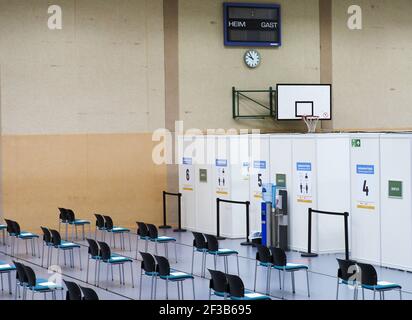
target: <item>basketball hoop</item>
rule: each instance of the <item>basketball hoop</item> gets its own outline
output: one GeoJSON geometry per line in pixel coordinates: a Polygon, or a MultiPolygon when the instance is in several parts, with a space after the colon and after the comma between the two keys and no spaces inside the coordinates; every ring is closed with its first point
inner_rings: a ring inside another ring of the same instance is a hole
{"type": "Polygon", "coordinates": [[[316,133],[317,125],[320,119],[319,117],[315,116],[302,116],[302,120],[304,121],[307,126],[308,130],[308,133],[316,133]]]}

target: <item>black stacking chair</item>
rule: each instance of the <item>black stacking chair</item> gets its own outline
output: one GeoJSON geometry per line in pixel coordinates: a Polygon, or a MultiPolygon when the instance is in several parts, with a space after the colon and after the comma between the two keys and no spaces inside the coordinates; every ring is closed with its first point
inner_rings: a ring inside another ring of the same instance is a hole
{"type": "Polygon", "coordinates": [[[257,244],[256,247],[258,251],[257,250],[256,257],[255,268],[254,287],[254,291],[256,291],[257,274],[258,268],[259,266],[267,269],[266,290],[266,294],[270,294],[270,286],[271,270],[274,266],[273,262],[273,258],[270,249],[265,246],[257,244]]]}
{"type": "Polygon", "coordinates": [[[245,290],[244,284],[242,280],[239,276],[226,274],[226,276],[228,283],[229,289],[229,293],[231,300],[238,300],[236,301],[242,300],[253,301],[266,300],[270,300],[272,299],[268,296],[253,292],[245,290]]]}
{"type": "Polygon", "coordinates": [[[63,280],[66,286],[67,290],[66,296],[66,300],[71,301],[78,301],[82,300],[82,295],[80,287],[75,283],[64,280],[63,280]]]}
{"type": "Polygon", "coordinates": [[[162,280],[166,281],[166,301],[169,297],[168,292],[169,282],[176,283],[178,291],[178,299],[184,300],[183,282],[188,279],[192,280],[193,292],[193,300],[195,300],[195,291],[194,278],[192,275],[185,273],[176,271],[171,269],[169,262],[165,257],[155,256],[157,263],[159,272],[159,276],[155,280],[155,294],[157,290],[157,280],[158,278],[162,280]]]}
{"type": "Polygon", "coordinates": [[[43,268],[43,264],[45,253],[45,246],[47,249],[47,262],[46,267],[48,268],[51,264],[52,263],[51,258],[50,251],[53,247],[54,246],[53,244],[52,237],[51,233],[49,229],[45,227],[41,227],[41,229],[43,233],[43,237],[42,256],[41,265],[43,268]]]}
{"type": "Polygon", "coordinates": [[[113,219],[109,216],[104,216],[105,224],[105,231],[112,235],[112,237],[110,240],[110,245],[112,245],[112,239],[114,248],[116,248],[116,239],[115,235],[119,234],[120,238],[120,247],[122,250],[126,250],[125,242],[124,238],[124,234],[128,233],[129,237],[129,243],[130,251],[132,251],[131,246],[130,233],[130,229],[122,227],[114,226],[113,219]]]}
{"type": "Polygon", "coordinates": [[[148,228],[146,224],[142,222],[136,222],[137,226],[138,226],[137,233],[136,255],[136,256],[135,256],[137,260],[137,257],[139,246],[139,239],[145,241],[145,252],[148,252],[148,244],[150,239],[149,232],[148,228]]]}
{"type": "Polygon", "coordinates": [[[68,234],[68,222],[67,209],[63,208],[58,208],[59,212],[59,232],[61,232],[61,225],[63,224],[65,227],[65,232],[66,238],[67,240],[68,234]]]}
{"type": "Polygon", "coordinates": [[[96,220],[95,241],[96,240],[97,242],[97,235],[98,231],[101,231],[102,233],[102,238],[104,242],[105,240],[106,226],[105,220],[103,215],[97,214],[95,214],[96,220]]]}
{"type": "MultiPolygon", "coordinates": [[[[64,257],[64,262],[66,266],[66,252],[69,252],[70,264],[71,268],[74,268],[74,263],[75,265],[74,259],[74,250],[77,249],[79,253],[79,264],[80,270],[82,270],[81,257],[81,246],[77,244],[69,242],[63,241],[62,242],[60,234],[58,231],[54,230],[50,230],[52,237],[53,248],[57,249],[57,264],[60,265],[60,251],[63,251],[64,257]]],[[[51,254],[50,262],[52,262],[52,256],[51,254]]]]}
{"type": "Polygon", "coordinates": [[[27,299],[26,298],[26,289],[28,285],[28,280],[27,276],[25,272],[24,265],[18,262],[14,261],[13,262],[14,266],[15,264],[16,270],[16,280],[15,299],[22,297],[23,300],[27,299]],[[20,293],[20,289],[22,289],[22,294],[20,293]]]}
{"type": "Polygon", "coordinates": [[[143,275],[147,276],[151,278],[151,295],[150,297],[152,301],[156,296],[156,292],[154,292],[154,286],[156,277],[160,275],[159,274],[155,259],[150,253],[148,253],[140,252],[141,255],[143,260],[141,264],[140,285],[139,294],[139,298],[141,301],[142,291],[143,275]]]}
{"type": "Polygon", "coordinates": [[[157,256],[158,252],[158,244],[164,244],[165,248],[165,255],[167,259],[169,259],[168,248],[168,244],[170,243],[174,243],[175,255],[176,263],[178,262],[177,259],[177,242],[175,238],[171,237],[163,236],[159,236],[158,234],[158,230],[156,226],[152,224],[147,224],[147,226],[149,233],[149,240],[154,243],[155,243],[155,253],[157,256]]]}
{"type": "Polygon", "coordinates": [[[7,223],[6,225],[0,224],[0,230],[2,233],[3,246],[4,245],[6,245],[6,239],[7,223]]]}
{"type": "MultiPolygon", "coordinates": [[[[32,256],[35,257],[36,255],[36,240],[40,237],[37,235],[29,232],[23,231],[21,231],[20,226],[16,221],[10,220],[5,220],[8,225],[9,234],[12,240],[11,243],[11,255],[13,256],[16,254],[18,254],[19,242],[18,240],[22,240],[25,242],[26,248],[26,254],[28,254],[28,246],[27,241],[31,241],[31,246],[32,256]],[[15,246],[15,242],[16,244],[16,249],[15,246]],[[13,242],[13,238],[15,239],[13,242]]],[[[37,242],[37,244],[39,250],[39,245],[37,242]]],[[[39,256],[40,254],[40,249],[39,251],[39,256]]]]}
{"type": "Polygon", "coordinates": [[[88,252],[87,270],[86,277],[86,283],[88,283],[89,275],[89,270],[90,260],[96,261],[95,262],[95,271],[94,284],[96,285],[98,284],[98,280],[97,278],[98,274],[97,270],[99,265],[99,262],[101,259],[100,249],[98,244],[95,240],[91,239],[86,239],[89,245],[88,252]]]}
{"type": "Polygon", "coordinates": [[[308,297],[310,297],[308,266],[302,264],[298,264],[288,263],[287,260],[286,254],[284,250],[279,248],[273,248],[273,247],[269,249],[272,251],[273,263],[274,264],[273,268],[282,272],[283,272],[283,279],[281,287],[282,289],[282,299],[284,298],[285,284],[285,279],[286,273],[291,273],[292,279],[292,284],[293,292],[295,295],[295,278],[294,273],[300,271],[306,271],[307,285],[308,297]]]}
{"type": "Polygon", "coordinates": [[[365,290],[373,291],[373,299],[376,300],[376,293],[378,292],[380,296],[380,300],[385,300],[385,292],[396,290],[399,291],[400,300],[402,300],[402,287],[396,283],[392,283],[384,281],[378,281],[378,278],[376,270],[372,265],[368,264],[357,263],[360,269],[361,277],[360,285],[362,289],[362,298],[365,299],[365,290]]]}
{"type": "Polygon", "coordinates": [[[11,273],[14,271],[16,271],[16,267],[9,264],[3,261],[0,261],[0,268],[1,286],[1,290],[4,291],[3,279],[3,275],[7,275],[8,281],[8,283],[9,293],[12,294],[11,273]]]}
{"type": "Polygon", "coordinates": [[[83,294],[83,300],[86,301],[98,301],[99,299],[98,295],[96,293],[93,289],[82,287],[80,285],[80,288],[83,294]]]}
{"type": "MultiPolygon", "coordinates": [[[[76,239],[78,239],[78,232],[77,228],[82,226],[82,232],[83,240],[85,240],[85,226],[88,225],[89,227],[89,234],[91,234],[91,225],[90,221],[82,219],[76,219],[74,211],[70,209],[66,209],[66,214],[67,224],[71,226],[72,226],[72,241],[74,238],[74,232],[75,234],[76,239]]],[[[67,229],[66,232],[66,241],[68,240],[67,236],[67,229]]]]}
{"type": "Polygon", "coordinates": [[[352,286],[354,289],[354,299],[357,299],[357,276],[360,275],[357,271],[357,265],[356,261],[351,260],[347,260],[337,259],[339,266],[337,277],[337,287],[336,300],[339,300],[339,293],[340,285],[342,284],[348,286],[352,286]]]}
{"type": "Polygon", "coordinates": [[[107,265],[107,276],[106,280],[109,281],[109,272],[111,268],[112,280],[113,282],[113,267],[118,265],[119,269],[119,276],[121,285],[126,285],[125,279],[124,264],[130,263],[131,279],[133,289],[134,288],[133,265],[133,260],[130,258],[111,253],[111,250],[108,244],[104,242],[98,242],[100,249],[100,258],[98,261],[99,266],[98,269],[98,285],[99,287],[100,273],[100,264],[103,263],[107,265]]]}
{"type": "Polygon", "coordinates": [[[193,276],[194,268],[194,260],[195,252],[201,253],[202,255],[201,273],[201,277],[205,278],[205,273],[206,265],[205,267],[206,261],[206,256],[208,251],[208,247],[207,242],[205,236],[201,233],[196,232],[192,232],[192,233],[194,237],[193,243],[192,260],[192,264],[191,273],[193,276]]]}
{"type": "Polygon", "coordinates": [[[53,300],[56,300],[56,291],[58,290],[62,292],[62,301],[63,299],[63,294],[64,288],[61,286],[55,283],[49,281],[45,279],[37,278],[32,268],[28,266],[24,266],[24,271],[25,271],[28,282],[27,283],[26,290],[31,291],[32,293],[32,301],[34,298],[34,294],[39,293],[44,294],[44,298],[46,299],[46,295],[47,293],[51,293],[53,300]]]}
{"type": "Polygon", "coordinates": [[[217,270],[217,258],[219,257],[223,257],[224,265],[224,269],[225,273],[228,273],[228,257],[231,256],[236,256],[237,262],[237,266],[238,276],[239,274],[239,263],[238,252],[234,250],[228,249],[220,249],[219,246],[218,238],[212,235],[205,235],[207,241],[208,249],[208,254],[213,256],[214,258],[214,269],[217,270]]]}
{"type": "Polygon", "coordinates": [[[208,270],[211,275],[211,279],[209,285],[209,300],[211,300],[212,295],[222,298],[226,300],[229,296],[228,287],[228,282],[226,276],[223,272],[208,269],[208,270]]]}

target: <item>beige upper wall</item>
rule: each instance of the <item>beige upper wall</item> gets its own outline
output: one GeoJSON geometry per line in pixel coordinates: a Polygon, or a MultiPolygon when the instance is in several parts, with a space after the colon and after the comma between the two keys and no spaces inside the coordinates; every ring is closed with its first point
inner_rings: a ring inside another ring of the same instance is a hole
{"type": "Polygon", "coordinates": [[[411,17],[412,7],[412,0],[359,0],[355,3],[360,5],[363,11],[363,31],[352,31],[347,28],[348,7],[355,2],[349,0],[333,0],[333,73],[334,95],[334,129],[343,129],[359,128],[372,129],[393,129],[412,128],[412,109],[409,104],[412,99],[412,21],[411,17]]]}
{"type": "Polygon", "coordinates": [[[2,124],[3,134],[123,133],[147,132],[163,126],[165,121],[163,4],[163,0],[57,0],[52,2],[45,0],[0,0],[0,61],[2,124]],[[48,15],[47,10],[50,4],[61,5],[63,12],[63,31],[50,31],[47,26],[48,15]]]}
{"type": "MultiPolygon", "coordinates": [[[[266,89],[279,83],[319,83],[320,75],[319,0],[291,0],[275,1],[282,5],[282,28],[283,46],[277,49],[267,49],[259,48],[263,60],[261,66],[255,70],[250,70],[244,65],[243,58],[246,48],[233,48],[225,47],[223,41],[223,0],[212,1],[198,0],[179,0],[179,21],[180,107],[181,119],[185,121],[186,128],[193,127],[202,129],[213,128],[260,128],[272,130],[301,128],[301,123],[277,123],[273,121],[245,121],[237,122],[232,119],[232,99],[231,90],[232,86],[242,89],[266,89]]],[[[247,0],[243,2],[263,2],[247,0]]]]}

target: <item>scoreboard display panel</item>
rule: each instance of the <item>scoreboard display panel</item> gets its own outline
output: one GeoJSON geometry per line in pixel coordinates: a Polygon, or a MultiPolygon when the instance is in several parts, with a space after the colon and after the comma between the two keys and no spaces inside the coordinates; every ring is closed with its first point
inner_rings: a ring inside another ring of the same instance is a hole
{"type": "Polygon", "coordinates": [[[281,45],[281,9],[279,4],[272,4],[224,3],[224,42],[226,46],[242,46],[265,47],[277,47],[281,45]]]}

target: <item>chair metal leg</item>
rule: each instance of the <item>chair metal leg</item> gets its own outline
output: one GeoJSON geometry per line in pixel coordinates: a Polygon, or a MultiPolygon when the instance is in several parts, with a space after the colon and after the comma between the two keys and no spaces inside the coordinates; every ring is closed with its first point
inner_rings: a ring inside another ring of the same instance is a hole
{"type": "Polygon", "coordinates": [[[399,289],[400,300],[402,300],[402,289],[399,289]]]}
{"type": "Polygon", "coordinates": [[[270,281],[271,271],[271,267],[268,267],[267,270],[267,277],[266,290],[266,294],[269,295],[270,291],[270,281]]]}
{"type": "Polygon", "coordinates": [[[282,287],[282,300],[284,299],[285,285],[285,281],[286,271],[284,268],[283,272],[283,276],[282,287]]]}
{"type": "Polygon", "coordinates": [[[295,273],[293,272],[291,272],[292,286],[292,291],[294,295],[296,293],[295,286],[295,273]]]}
{"type": "Polygon", "coordinates": [[[88,255],[87,262],[87,266],[86,279],[86,283],[88,283],[89,275],[89,270],[90,258],[88,255]]]}
{"type": "MultiPolygon", "coordinates": [[[[191,275],[193,275],[194,269],[194,261],[195,249],[196,251],[195,247],[193,247],[192,256],[192,262],[191,271],[191,275]]],[[[202,270],[203,273],[203,268],[202,270]]],[[[203,260],[202,263],[203,264],[203,260]]],[[[203,265],[201,266],[203,267],[203,265]]]]}
{"type": "Polygon", "coordinates": [[[216,271],[217,269],[217,255],[214,255],[214,267],[216,271]]]}
{"type": "Polygon", "coordinates": [[[131,273],[132,287],[133,288],[135,288],[134,278],[133,273],[133,263],[130,263],[131,273]]]}
{"type": "Polygon", "coordinates": [[[43,267],[44,255],[44,248],[45,246],[43,242],[42,251],[42,256],[41,263],[41,267],[43,267]]]}
{"type": "Polygon", "coordinates": [[[176,263],[178,263],[177,250],[177,241],[175,241],[174,244],[175,255],[176,263]]]}
{"type": "Polygon", "coordinates": [[[177,289],[178,296],[178,300],[181,300],[180,293],[180,286],[179,281],[176,281],[177,289]]]}
{"type": "Polygon", "coordinates": [[[337,287],[336,296],[336,300],[339,300],[339,295],[340,281],[338,277],[337,282],[337,287]]]}
{"type": "Polygon", "coordinates": [[[374,291],[373,296],[373,300],[376,300],[376,291],[374,288],[373,293],[374,291]]]}
{"type": "Polygon", "coordinates": [[[166,300],[169,300],[168,289],[168,285],[169,281],[167,278],[166,283],[166,300]]]}
{"type": "Polygon", "coordinates": [[[182,281],[181,284],[181,292],[182,300],[184,300],[184,281],[182,281]]]}
{"type": "Polygon", "coordinates": [[[280,290],[282,290],[282,286],[281,275],[281,270],[278,270],[279,282],[279,286],[280,290]]]}
{"type": "Polygon", "coordinates": [[[193,277],[192,281],[193,295],[193,299],[196,300],[195,291],[195,280],[193,277]]]}
{"type": "Polygon", "coordinates": [[[137,236],[136,241],[136,247],[135,258],[137,261],[138,255],[139,241],[139,236],[137,236]]]}
{"type": "Polygon", "coordinates": [[[129,231],[128,235],[129,243],[129,247],[131,253],[132,251],[131,238],[131,234],[129,231]]]}
{"type": "Polygon", "coordinates": [[[237,261],[237,268],[238,276],[240,276],[239,261],[239,256],[237,253],[236,257],[237,261]]]}
{"type": "Polygon", "coordinates": [[[139,296],[139,300],[141,300],[142,288],[143,274],[143,270],[141,270],[140,277],[140,281],[139,296]]]}
{"type": "Polygon", "coordinates": [[[255,264],[255,268],[254,283],[254,291],[256,291],[257,277],[258,262],[256,259],[255,264]]]}
{"type": "Polygon", "coordinates": [[[8,276],[8,281],[9,293],[11,296],[12,292],[12,285],[11,278],[11,274],[9,271],[8,276]]]}
{"type": "Polygon", "coordinates": [[[80,271],[82,271],[82,267],[81,254],[81,247],[78,248],[79,254],[79,259],[80,271]]]}
{"type": "Polygon", "coordinates": [[[363,287],[362,290],[362,299],[365,300],[365,291],[363,287]]]}
{"type": "Polygon", "coordinates": [[[309,276],[309,272],[310,271],[306,270],[307,286],[308,295],[309,299],[311,295],[310,296],[310,291],[309,276]]]}
{"type": "Polygon", "coordinates": [[[211,294],[212,296],[211,288],[209,288],[209,300],[211,300],[211,294]]]}

